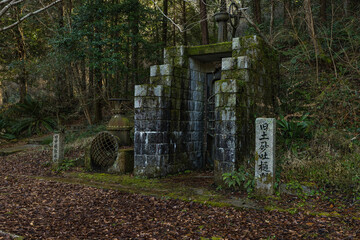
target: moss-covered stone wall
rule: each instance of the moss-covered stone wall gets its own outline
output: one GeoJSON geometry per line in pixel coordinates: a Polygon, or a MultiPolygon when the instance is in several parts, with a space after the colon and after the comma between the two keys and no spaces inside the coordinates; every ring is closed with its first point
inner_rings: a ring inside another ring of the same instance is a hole
{"type": "Polygon", "coordinates": [[[153,177],[163,176],[172,173],[201,167],[203,161],[202,156],[203,122],[203,89],[204,81],[201,77],[200,72],[190,68],[187,53],[187,49],[183,47],[169,48],[165,50],[165,65],[160,65],[152,66],[150,72],[150,84],[139,85],[135,87],[135,174],[140,176],[153,177]]]}
{"type": "Polygon", "coordinates": [[[206,102],[205,90],[207,82],[205,78],[210,68],[203,67],[214,59],[221,60],[221,79],[215,83],[215,154],[214,163],[215,179],[218,184],[222,184],[222,174],[237,169],[240,165],[248,163],[252,156],[254,149],[254,122],[256,117],[269,117],[273,116],[274,96],[274,90],[278,75],[277,56],[261,39],[255,36],[237,38],[230,42],[203,46],[166,48],[164,55],[164,65],[152,66],[150,72],[150,84],[139,85],[135,87],[135,144],[134,171],[136,175],[150,177],[158,177],[188,169],[201,168],[204,163],[206,136],[205,123],[207,116],[203,115],[206,102]]]}
{"type": "Polygon", "coordinates": [[[246,167],[252,166],[251,162],[254,161],[254,153],[255,135],[254,124],[257,117],[274,117],[274,104],[278,76],[278,62],[277,55],[261,39],[256,36],[250,36],[246,37],[233,39],[232,46],[232,57],[222,59],[222,80],[216,82],[215,90],[216,96],[216,131],[215,146],[216,150],[215,161],[215,180],[217,184],[223,184],[222,174],[236,170],[242,165],[246,167]]]}

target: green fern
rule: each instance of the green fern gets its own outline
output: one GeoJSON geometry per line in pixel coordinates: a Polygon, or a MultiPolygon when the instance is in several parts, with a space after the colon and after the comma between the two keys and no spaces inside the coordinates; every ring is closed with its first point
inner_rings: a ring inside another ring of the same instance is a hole
{"type": "Polygon", "coordinates": [[[226,173],[222,174],[223,180],[228,187],[234,189],[238,188],[246,190],[249,194],[253,191],[254,183],[254,179],[253,174],[245,170],[246,169],[242,166],[241,166],[238,171],[228,172],[230,173],[226,173]]]}
{"type": "Polygon", "coordinates": [[[11,140],[16,138],[14,134],[13,134],[9,131],[10,127],[10,125],[9,121],[0,118],[0,138],[3,139],[7,140],[11,140]]]}
{"type": "Polygon", "coordinates": [[[22,117],[14,124],[12,129],[15,134],[18,135],[24,134],[29,135],[52,131],[56,128],[56,122],[53,118],[43,111],[44,107],[43,103],[39,101],[34,100],[28,95],[23,103],[19,103],[15,106],[14,111],[22,117]]]}
{"type": "Polygon", "coordinates": [[[297,155],[298,149],[302,147],[304,144],[304,139],[310,139],[312,136],[311,127],[313,126],[313,122],[308,118],[309,114],[310,113],[306,113],[298,120],[286,120],[282,115],[280,118],[277,122],[280,132],[279,130],[280,138],[280,142],[284,142],[286,148],[291,150],[295,155],[297,155]]]}

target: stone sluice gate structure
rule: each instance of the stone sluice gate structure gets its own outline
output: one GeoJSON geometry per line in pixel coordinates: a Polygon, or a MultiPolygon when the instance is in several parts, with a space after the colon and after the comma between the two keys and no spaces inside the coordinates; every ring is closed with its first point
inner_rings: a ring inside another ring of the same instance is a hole
{"type": "Polygon", "coordinates": [[[164,65],[152,66],[150,70],[150,83],[135,86],[135,100],[134,166],[134,174],[138,176],[151,177],[158,177],[191,169],[198,169],[206,166],[214,166],[215,182],[222,183],[222,174],[236,170],[240,165],[248,163],[253,156],[255,138],[254,122],[256,117],[269,117],[273,116],[278,75],[278,61],[277,56],[272,49],[267,46],[263,40],[256,36],[248,36],[217,44],[188,47],[183,46],[167,48],[164,52],[164,65]]]}

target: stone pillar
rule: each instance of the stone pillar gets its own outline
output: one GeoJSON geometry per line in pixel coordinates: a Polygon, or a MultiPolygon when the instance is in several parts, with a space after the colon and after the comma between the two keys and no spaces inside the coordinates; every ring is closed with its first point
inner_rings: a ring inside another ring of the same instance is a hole
{"type": "Polygon", "coordinates": [[[215,92],[216,96],[215,100],[216,132],[215,146],[216,150],[215,159],[215,182],[223,185],[222,174],[236,170],[241,166],[247,167],[254,158],[254,149],[255,137],[254,130],[255,116],[259,117],[264,116],[273,116],[274,96],[274,86],[277,81],[278,65],[277,56],[258,36],[250,36],[241,38],[234,38],[232,44],[232,57],[222,59],[222,67],[221,80],[215,83],[215,92]]]}
{"type": "Polygon", "coordinates": [[[214,164],[215,180],[216,184],[223,184],[222,175],[224,173],[231,172],[237,170],[237,167],[240,162],[244,162],[247,155],[246,141],[247,111],[246,84],[249,80],[249,73],[248,73],[250,65],[246,57],[237,57],[233,58],[223,58],[222,63],[222,80],[216,81],[215,86],[215,157],[214,164]]]}
{"type": "Polygon", "coordinates": [[[166,175],[166,165],[168,164],[169,156],[169,144],[168,137],[170,112],[169,111],[170,104],[169,93],[170,89],[163,85],[144,84],[135,86],[135,112],[134,155],[134,174],[138,176],[153,177],[157,177],[166,175]]]}
{"type": "Polygon", "coordinates": [[[53,163],[55,166],[61,164],[63,159],[64,159],[64,133],[60,132],[59,133],[55,133],[53,136],[53,163]]]}
{"type": "Polygon", "coordinates": [[[275,166],[276,133],[276,120],[273,118],[257,118],[255,123],[256,131],[256,137],[255,160],[255,187],[257,194],[262,195],[272,195],[274,192],[275,166]]]}

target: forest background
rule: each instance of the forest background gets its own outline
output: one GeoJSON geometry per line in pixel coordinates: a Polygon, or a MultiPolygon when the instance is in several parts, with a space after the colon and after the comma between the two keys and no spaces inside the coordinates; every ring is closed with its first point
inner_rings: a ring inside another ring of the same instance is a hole
{"type": "MultiPolygon", "coordinates": [[[[149,66],[162,63],[162,48],[179,45],[197,45],[217,42],[217,26],[213,16],[225,4],[229,7],[230,1],[220,0],[165,0],[159,1],[137,0],[74,0],[50,1],[0,0],[0,138],[9,140],[49,131],[78,121],[87,125],[102,124],[110,115],[109,98],[133,98],[134,85],[149,82],[149,66]],[[45,10],[36,14],[30,14],[40,9],[45,10]]],[[[359,56],[360,50],[359,1],[353,0],[262,0],[245,0],[244,5],[248,20],[242,19],[236,33],[229,32],[229,37],[259,34],[280,54],[281,83],[278,98],[278,140],[279,169],[277,179],[297,184],[304,181],[314,183],[323,189],[342,190],[357,197],[360,189],[360,69],[359,56]]]]}

